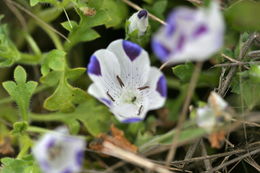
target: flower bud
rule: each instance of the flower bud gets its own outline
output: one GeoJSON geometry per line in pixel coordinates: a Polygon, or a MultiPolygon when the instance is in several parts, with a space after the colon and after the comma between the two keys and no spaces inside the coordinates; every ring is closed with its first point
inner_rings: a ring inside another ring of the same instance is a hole
{"type": "Polygon", "coordinates": [[[129,28],[129,33],[131,33],[136,30],[138,30],[138,34],[139,36],[144,35],[145,31],[146,32],[148,25],[148,12],[145,10],[141,10],[137,12],[132,15],[129,19],[130,25],[129,23],[128,30],[129,28]]]}

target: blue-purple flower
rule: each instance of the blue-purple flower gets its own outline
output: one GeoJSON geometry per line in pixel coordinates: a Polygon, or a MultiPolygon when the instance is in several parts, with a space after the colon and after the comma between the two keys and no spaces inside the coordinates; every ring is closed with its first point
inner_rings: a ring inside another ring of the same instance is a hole
{"type": "Polygon", "coordinates": [[[195,61],[202,61],[208,58],[222,47],[224,34],[224,27],[225,29],[223,18],[221,14],[220,7],[216,1],[212,1],[209,8],[205,8],[193,9],[184,7],[180,7],[176,9],[168,16],[167,21],[167,25],[160,28],[153,38],[152,43],[152,47],[154,52],[157,56],[162,62],[166,62],[170,64],[184,62],[188,60],[195,61]]]}
{"type": "Polygon", "coordinates": [[[38,162],[41,168],[44,173],[75,173],[80,171],[83,161],[84,157],[85,141],[83,138],[75,136],[70,136],[68,133],[68,129],[64,127],[59,127],[56,131],[45,134],[41,139],[37,142],[32,151],[34,156],[38,162]]]}
{"type": "Polygon", "coordinates": [[[88,93],[92,95],[109,107],[111,111],[119,121],[127,123],[135,122],[143,120],[146,114],[149,110],[157,109],[163,106],[166,99],[167,91],[167,87],[165,78],[161,71],[158,68],[150,66],[149,56],[147,52],[138,45],[129,41],[120,39],[114,41],[105,49],[101,49],[95,52],[91,57],[90,62],[88,65],[88,74],[94,83],[88,88],[88,93]]]}
{"type": "Polygon", "coordinates": [[[145,10],[139,10],[139,11],[135,13],[130,17],[128,21],[129,21],[129,24],[128,29],[129,33],[131,33],[135,31],[135,30],[139,30],[138,31],[139,36],[144,35],[144,34],[146,31],[148,27],[148,12],[145,10]]]}

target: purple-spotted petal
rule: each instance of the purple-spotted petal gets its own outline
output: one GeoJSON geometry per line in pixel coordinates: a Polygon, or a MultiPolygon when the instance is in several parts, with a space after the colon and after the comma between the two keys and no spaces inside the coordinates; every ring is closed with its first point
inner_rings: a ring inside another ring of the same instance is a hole
{"type": "Polygon", "coordinates": [[[84,151],[85,145],[85,141],[82,137],[70,136],[68,133],[68,129],[64,127],[60,127],[54,132],[46,133],[36,144],[33,148],[32,152],[36,160],[38,161],[43,173],[68,173],[79,172],[81,167],[78,160],[80,156],[83,157],[82,154],[77,153],[80,151],[84,151]]]}
{"type": "Polygon", "coordinates": [[[67,168],[60,173],[73,173],[73,171],[69,168],[67,168]]]}
{"type": "Polygon", "coordinates": [[[148,13],[146,10],[140,10],[137,15],[140,20],[142,17],[147,17],[148,13]]]}
{"type": "Polygon", "coordinates": [[[176,9],[171,13],[167,19],[167,25],[162,27],[153,37],[153,46],[153,50],[160,60],[165,61],[162,54],[164,53],[163,48],[168,48],[168,52],[167,57],[168,64],[170,63],[175,64],[173,63],[185,62],[188,60],[200,61],[205,60],[220,49],[222,43],[224,32],[224,24],[220,9],[218,3],[213,0],[209,8],[205,8],[193,9],[182,7],[176,9]]]}
{"type": "Polygon", "coordinates": [[[108,99],[104,98],[99,99],[105,104],[110,107],[112,105],[112,101],[108,99]]]}
{"type": "Polygon", "coordinates": [[[121,122],[125,123],[133,123],[138,122],[143,120],[140,118],[135,117],[133,118],[126,119],[121,122]]]}
{"type": "Polygon", "coordinates": [[[167,85],[166,80],[164,76],[161,76],[158,81],[157,84],[156,90],[159,92],[162,97],[166,97],[167,95],[167,85]]]}
{"type": "Polygon", "coordinates": [[[201,35],[204,34],[208,31],[208,29],[206,25],[203,24],[201,25],[195,30],[193,34],[192,34],[194,38],[196,38],[201,35]]]}
{"type": "Polygon", "coordinates": [[[87,68],[88,72],[88,73],[93,74],[99,76],[103,75],[101,73],[101,71],[100,64],[96,56],[92,55],[94,56],[91,56],[90,61],[90,63],[89,63],[87,68]]]}
{"type": "Polygon", "coordinates": [[[142,48],[138,45],[132,42],[125,40],[123,40],[123,47],[126,54],[130,59],[132,61],[133,61],[140,55],[142,48]]]}
{"type": "Polygon", "coordinates": [[[83,164],[84,156],[84,151],[83,150],[79,150],[76,154],[76,162],[78,166],[81,166],[83,164]]]}
{"type": "Polygon", "coordinates": [[[152,47],[154,52],[160,59],[160,60],[164,62],[168,60],[168,57],[171,52],[169,49],[162,44],[155,40],[153,40],[152,43],[152,47]]]}

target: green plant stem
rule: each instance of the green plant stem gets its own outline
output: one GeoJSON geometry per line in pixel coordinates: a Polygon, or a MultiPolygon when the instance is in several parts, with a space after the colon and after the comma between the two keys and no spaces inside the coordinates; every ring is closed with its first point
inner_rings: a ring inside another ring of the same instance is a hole
{"type": "Polygon", "coordinates": [[[26,131],[28,132],[41,133],[45,133],[50,132],[52,131],[44,128],[33,126],[29,126],[26,131]]]}
{"type": "Polygon", "coordinates": [[[63,44],[62,44],[60,39],[57,35],[57,34],[50,30],[45,25],[41,25],[42,27],[49,36],[53,42],[56,48],[60,50],[63,50],[64,52],[63,44]]]}
{"type": "Polygon", "coordinates": [[[20,136],[19,139],[20,144],[22,145],[19,153],[16,158],[19,159],[21,159],[25,156],[32,145],[32,144],[29,137],[27,136],[20,136]],[[25,138],[27,139],[24,139],[25,138]]]}
{"type": "Polygon", "coordinates": [[[19,63],[31,65],[35,65],[40,63],[39,62],[40,56],[28,54],[29,53],[21,53],[20,56],[21,54],[21,59],[17,62],[19,63]]]}
{"type": "Polygon", "coordinates": [[[41,56],[42,53],[40,49],[35,41],[31,36],[32,35],[26,34],[26,36],[25,36],[28,43],[33,51],[37,56],[41,56]]]}

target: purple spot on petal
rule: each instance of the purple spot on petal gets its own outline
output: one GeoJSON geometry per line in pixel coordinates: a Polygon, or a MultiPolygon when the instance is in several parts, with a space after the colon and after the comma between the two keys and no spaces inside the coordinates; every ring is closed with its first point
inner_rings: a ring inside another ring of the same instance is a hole
{"type": "Polygon", "coordinates": [[[85,152],[81,150],[77,152],[76,155],[76,162],[78,166],[81,166],[83,163],[84,153],[85,152]]]}
{"type": "Polygon", "coordinates": [[[171,52],[171,51],[162,44],[156,41],[154,40],[156,39],[153,39],[152,44],[152,48],[154,52],[158,57],[160,60],[164,62],[168,60],[168,57],[171,52]]]}
{"type": "Polygon", "coordinates": [[[196,38],[202,34],[203,34],[208,31],[208,29],[205,25],[201,25],[193,32],[192,36],[195,38],[196,38]]]}
{"type": "Polygon", "coordinates": [[[88,69],[87,67],[88,73],[96,75],[101,76],[101,71],[100,64],[96,56],[94,55],[92,55],[90,59],[90,63],[88,65],[88,69]]]}
{"type": "Polygon", "coordinates": [[[125,40],[123,40],[123,48],[126,54],[130,59],[132,61],[133,61],[140,55],[142,48],[138,45],[132,42],[125,40]]]}
{"type": "Polygon", "coordinates": [[[148,13],[146,10],[140,10],[137,15],[140,20],[142,17],[147,17],[148,13]]]}
{"type": "Polygon", "coordinates": [[[176,24],[173,22],[169,24],[166,26],[166,35],[167,37],[173,35],[176,29],[176,24]]]}
{"type": "Polygon", "coordinates": [[[113,103],[109,100],[105,98],[101,98],[100,100],[105,104],[108,106],[111,106],[112,104],[113,103]]]}
{"type": "Polygon", "coordinates": [[[46,145],[46,148],[49,149],[53,147],[54,147],[56,140],[52,138],[50,139],[49,140],[46,145]]]}
{"type": "Polygon", "coordinates": [[[47,171],[50,167],[49,163],[45,160],[40,160],[39,163],[40,167],[44,170],[47,171]]]}
{"type": "Polygon", "coordinates": [[[167,85],[166,80],[164,76],[161,76],[158,81],[157,84],[156,90],[159,92],[162,97],[166,97],[167,95],[167,85]]]}
{"type": "Polygon", "coordinates": [[[131,118],[121,121],[124,123],[133,123],[138,122],[142,120],[143,119],[139,118],[134,117],[136,118],[131,118]]]}
{"type": "Polygon", "coordinates": [[[179,37],[178,41],[177,42],[177,47],[176,45],[177,51],[183,50],[182,49],[185,43],[185,39],[186,39],[184,35],[182,33],[179,37]]]}
{"type": "Polygon", "coordinates": [[[73,173],[73,171],[69,168],[67,168],[60,173],[73,173]]]}

